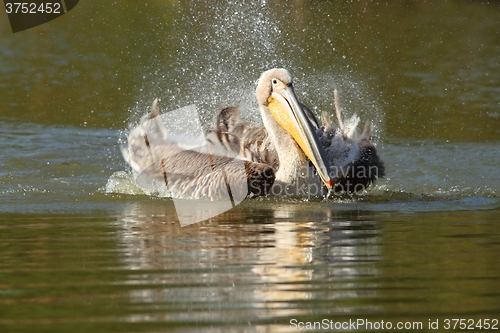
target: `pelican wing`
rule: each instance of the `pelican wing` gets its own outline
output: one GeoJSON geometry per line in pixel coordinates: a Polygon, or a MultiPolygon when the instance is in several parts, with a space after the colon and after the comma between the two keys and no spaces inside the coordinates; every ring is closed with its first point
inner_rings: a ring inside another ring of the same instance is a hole
{"type": "Polygon", "coordinates": [[[232,106],[221,110],[217,115],[215,119],[215,126],[213,130],[207,134],[207,141],[212,145],[223,145],[227,150],[231,150],[242,158],[246,160],[271,166],[276,173],[279,167],[279,162],[277,152],[271,140],[267,131],[264,126],[253,126],[248,122],[242,121],[240,117],[240,109],[236,106],[232,106]]]}
{"type": "Polygon", "coordinates": [[[322,126],[318,128],[317,133],[326,152],[335,181],[335,191],[344,191],[349,193],[358,192],[365,189],[370,185],[375,182],[377,178],[381,178],[385,176],[385,169],[384,164],[378,155],[375,143],[373,141],[370,124],[366,123],[362,131],[360,133],[358,126],[361,119],[355,114],[348,119],[342,119],[342,110],[340,106],[338,94],[336,90],[334,92],[336,113],[338,128],[333,124],[328,113],[324,111],[321,116],[322,122],[322,126]]]}
{"type": "Polygon", "coordinates": [[[122,148],[123,156],[135,172],[137,184],[142,188],[153,189],[160,187],[167,188],[173,197],[220,199],[227,195],[228,191],[234,196],[242,197],[266,194],[274,181],[274,170],[266,164],[245,161],[232,157],[230,153],[231,145],[222,145],[229,150],[224,153],[220,146],[213,145],[203,152],[185,149],[181,143],[174,140],[168,135],[159,116],[155,100],[151,113],[143,118],[138,126],[131,130],[128,139],[128,148],[122,148]]]}

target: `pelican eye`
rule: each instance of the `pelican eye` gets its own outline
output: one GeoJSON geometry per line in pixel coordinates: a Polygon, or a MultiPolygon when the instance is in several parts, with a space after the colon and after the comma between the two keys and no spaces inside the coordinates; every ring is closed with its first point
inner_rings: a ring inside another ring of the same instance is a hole
{"type": "Polygon", "coordinates": [[[278,84],[278,80],[274,78],[273,80],[272,78],[272,84],[274,85],[278,84]]]}

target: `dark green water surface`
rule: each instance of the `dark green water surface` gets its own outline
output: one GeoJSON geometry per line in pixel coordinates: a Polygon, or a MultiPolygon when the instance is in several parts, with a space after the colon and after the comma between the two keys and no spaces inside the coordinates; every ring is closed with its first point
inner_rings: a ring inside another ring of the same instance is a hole
{"type": "MultiPolygon", "coordinates": [[[[43,26],[12,34],[5,13],[0,15],[0,332],[300,332],[290,322],[354,321],[422,323],[421,331],[429,331],[429,321],[438,323],[438,331],[446,331],[446,319],[500,320],[500,5],[498,1],[141,1],[102,2],[82,0],[71,12],[43,26]],[[320,201],[303,198],[260,198],[246,201],[214,219],[181,228],[171,199],[147,196],[130,184],[129,171],[118,148],[126,133],[158,96],[165,111],[196,103],[206,128],[218,108],[236,103],[250,110],[248,120],[259,122],[253,95],[254,83],[262,71],[277,66],[287,67],[295,77],[297,96],[316,112],[333,110],[332,89],[338,88],[345,112],[373,122],[381,157],[386,163],[387,177],[366,193],[355,197],[342,196],[320,201]]],[[[382,330],[361,325],[358,330],[382,330]]]]}

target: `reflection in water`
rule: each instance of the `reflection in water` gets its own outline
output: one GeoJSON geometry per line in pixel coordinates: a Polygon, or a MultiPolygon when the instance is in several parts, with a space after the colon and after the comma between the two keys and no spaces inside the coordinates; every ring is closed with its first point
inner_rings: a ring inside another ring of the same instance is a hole
{"type": "Polygon", "coordinates": [[[216,319],[238,324],[254,317],[254,325],[271,318],[282,318],[283,328],[290,319],[308,315],[312,309],[323,314],[343,314],[378,311],[377,307],[363,305],[363,299],[377,295],[377,284],[368,281],[378,275],[376,264],[381,260],[379,248],[379,228],[377,223],[348,213],[340,214],[325,208],[312,214],[308,204],[288,203],[273,205],[272,209],[254,208],[256,203],[244,204],[211,220],[182,228],[178,224],[171,201],[156,200],[148,203],[135,203],[128,206],[119,219],[122,226],[120,233],[124,261],[128,269],[135,271],[125,283],[139,286],[130,293],[131,301],[137,304],[141,312],[126,319],[134,321],[214,321],[209,312],[215,310],[223,317],[216,319]],[[327,308],[323,302],[332,302],[327,308]]]}
{"type": "Polygon", "coordinates": [[[384,212],[376,214],[355,210],[340,213],[315,203],[254,200],[211,221],[182,228],[178,226],[169,201],[135,198],[134,203],[117,215],[75,215],[71,216],[3,214],[0,219],[0,270],[2,277],[0,300],[3,304],[0,322],[5,331],[37,332],[41,330],[53,332],[85,331],[92,332],[173,332],[177,329],[186,332],[290,332],[289,322],[292,317],[300,321],[313,321],[325,318],[335,321],[363,318],[390,321],[460,318],[492,318],[498,315],[500,280],[498,210],[419,213],[408,214],[384,212]]]}

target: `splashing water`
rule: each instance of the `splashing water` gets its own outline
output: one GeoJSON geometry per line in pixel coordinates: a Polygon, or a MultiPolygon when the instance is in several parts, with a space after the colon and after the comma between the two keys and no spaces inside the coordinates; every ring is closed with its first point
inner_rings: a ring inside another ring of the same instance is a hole
{"type": "MultiPolygon", "coordinates": [[[[301,24],[294,24],[292,16],[287,22],[280,17],[279,9],[266,1],[229,1],[222,5],[218,3],[192,3],[180,10],[178,20],[183,23],[181,41],[173,62],[156,67],[155,76],[144,89],[143,103],[133,111],[136,119],[145,114],[154,97],[160,97],[162,111],[169,111],[192,103],[197,105],[205,130],[211,127],[213,117],[220,108],[237,104],[244,110],[243,116],[254,123],[261,123],[258,107],[254,97],[255,81],[263,71],[272,67],[284,67],[290,70],[295,79],[296,92],[300,100],[310,107],[317,114],[324,111],[334,114],[333,89],[338,88],[346,119],[355,113],[360,116],[361,122],[370,121],[376,138],[383,135],[384,113],[378,100],[379,92],[370,86],[369,79],[351,69],[334,69],[316,68],[311,50],[304,49],[298,37],[303,34],[301,24]],[[309,62],[302,61],[304,56],[309,57],[309,62]]],[[[388,178],[379,182],[365,201],[406,200],[422,194],[426,198],[447,198],[460,199],[471,196],[478,196],[496,204],[497,187],[490,185],[491,171],[487,164],[482,163],[470,168],[453,168],[457,157],[448,153],[450,149],[456,149],[466,155],[475,154],[474,149],[462,144],[451,147],[445,142],[424,143],[433,146],[420,148],[414,144],[388,143],[381,142],[380,153],[388,168],[388,178]],[[487,175],[485,180],[472,180],[477,173],[487,175]],[[415,158],[414,154],[428,154],[421,166],[422,157],[415,158]]],[[[495,159],[496,155],[487,147],[482,150],[488,160],[495,159]]],[[[130,193],[138,193],[137,188],[130,187],[130,193]]]]}
{"type": "Polygon", "coordinates": [[[207,130],[211,128],[213,116],[221,108],[233,105],[239,105],[243,111],[243,117],[256,124],[262,123],[254,94],[256,81],[262,72],[273,67],[283,67],[289,69],[295,78],[295,86],[298,97],[318,115],[323,111],[333,113],[333,88],[340,90],[342,100],[348,115],[355,113],[361,116],[362,121],[371,121],[374,125],[374,134],[380,136],[384,116],[377,106],[374,95],[358,82],[363,82],[363,78],[353,78],[352,70],[347,71],[318,70],[312,62],[304,69],[300,58],[305,55],[312,61],[316,58],[318,53],[326,50],[314,52],[305,48],[302,39],[304,34],[302,22],[304,17],[293,15],[290,6],[274,5],[264,1],[229,1],[222,4],[217,2],[203,3],[194,2],[180,9],[178,15],[180,43],[176,55],[159,54],[161,58],[174,58],[172,63],[159,63],[154,71],[155,75],[141,91],[145,92],[133,112],[134,125],[147,110],[153,99],[160,98],[162,111],[173,110],[194,103],[200,112],[203,128],[207,130]]]}
{"type": "MultiPolygon", "coordinates": [[[[179,21],[186,22],[176,60],[173,64],[157,69],[158,72],[171,73],[166,81],[164,74],[159,80],[150,83],[154,86],[147,90],[166,96],[161,104],[163,111],[169,111],[190,104],[196,105],[206,130],[210,128],[213,115],[222,107],[239,104],[243,111],[243,116],[258,125],[261,121],[254,93],[255,87],[254,83],[263,71],[273,67],[286,67],[297,73],[296,87],[299,86],[297,93],[318,114],[322,111],[333,111],[333,99],[332,92],[335,87],[341,87],[343,91],[356,90],[354,95],[347,96],[346,105],[355,110],[348,113],[362,112],[366,109],[362,104],[352,104],[353,100],[364,102],[359,86],[347,77],[342,77],[324,73],[309,75],[302,73],[303,68],[297,65],[297,53],[291,50],[306,51],[297,44],[297,38],[289,38],[289,34],[300,35],[300,29],[287,28],[287,33],[282,28],[283,20],[277,19],[282,8],[274,9],[264,1],[256,2],[248,1],[244,2],[232,1],[222,5],[193,3],[181,12],[179,21]],[[317,106],[316,100],[324,101],[317,106]]],[[[138,107],[135,111],[137,118],[149,110],[138,107]]],[[[113,191],[114,186],[108,186],[108,191],[113,191]]]]}
{"type": "MultiPolygon", "coordinates": [[[[154,97],[162,98],[162,109],[171,110],[190,104],[195,104],[201,112],[203,123],[209,122],[217,110],[223,107],[238,104],[245,110],[253,111],[252,120],[257,120],[257,107],[254,96],[255,82],[261,72],[268,68],[290,64],[279,52],[276,47],[281,34],[280,27],[272,20],[273,12],[264,1],[257,2],[247,1],[230,1],[223,4],[194,2],[179,12],[179,22],[183,22],[183,26],[179,50],[175,56],[175,62],[168,64],[161,64],[161,67],[156,69],[156,76],[143,90],[155,95],[146,96],[145,105],[149,105],[154,97]]],[[[142,114],[146,110],[138,105],[136,112],[142,114]]]]}

